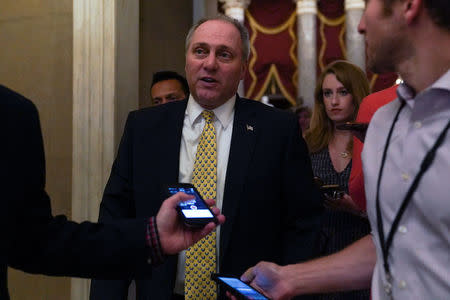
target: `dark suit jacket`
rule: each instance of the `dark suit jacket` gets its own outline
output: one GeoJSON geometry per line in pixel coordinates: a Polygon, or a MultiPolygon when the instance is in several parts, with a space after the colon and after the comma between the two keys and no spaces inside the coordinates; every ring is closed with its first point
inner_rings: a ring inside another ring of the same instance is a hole
{"type": "Polygon", "coordinates": [[[0,300],[9,299],[7,288],[7,265],[28,272],[55,275],[86,277],[113,278],[131,277],[139,270],[145,272],[146,260],[149,251],[145,246],[146,223],[145,219],[126,220],[106,225],[85,222],[80,224],[69,221],[63,216],[52,217],[50,201],[45,191],[45,163],[41,131],[37,110],[31,102],[18,94],[0,85],[0,140],[2,141],[0,149],[0,182],[2,197],[0,204],[0,300]]]}
{"type": "MultiPolygon", "coordinates": [[[[237,97],[222,210],[227,219],[220,232],[220,272],[229,274],[240,275],[248,268],[263,260],[283,264],[297,262],[312,257],[321,215],[321,197],[314,185],[308,152],[305,143],[299,136],[298,124],[294,115],[271,108],[258,102],[237,97]]],[[[179,173],[179,157],[183,123],[187,101],[183,100],[130,113],[115,162],[101,202],[100,220],[109,220],[121,218],[133,218],[156,213],[166,195],[164,185],[177,182],[179,173]]],[[[175,256],[169,258],[163,265],[153,269],[152,280],[136,280],[137,299],[169,299],[173,290],[177,260],[175,256]]],[[[93,281],[91,287],[91,300],[126,299],[128,281],[93,281]]]]}

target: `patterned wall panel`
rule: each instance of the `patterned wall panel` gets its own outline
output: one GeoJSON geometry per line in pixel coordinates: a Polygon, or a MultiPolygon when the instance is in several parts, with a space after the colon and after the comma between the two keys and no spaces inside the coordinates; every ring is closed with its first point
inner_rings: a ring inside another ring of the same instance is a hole
{"type": "MultiPolygon", "coordinates": [[[[262,95],[280,93],[294,106],[297,93],[297,19],[295,3],[291,0],[281,0],[277,1],[265,0],[253,0],[245,12],[245,24],[250,32],[251,52],[248,71],[244,80],[244,85],[246,97],[260,100],[262,95]]],[[[345,34],[345,19],[344,0],[323,0],[318,2],[317,29],[317,76],[327,64],[339,59],[346,59],[345,34]]],[[[398,76],[394,73],[378,75],[367,71],[369,81],[372,92],[386,88],[394,84],[398,76]]]]}

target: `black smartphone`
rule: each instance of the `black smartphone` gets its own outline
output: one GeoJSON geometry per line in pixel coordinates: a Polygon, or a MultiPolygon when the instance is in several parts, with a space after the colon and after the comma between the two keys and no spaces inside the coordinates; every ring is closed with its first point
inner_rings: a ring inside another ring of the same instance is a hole
{"type": "Polygon", "coordinates": [[[211,278],[228,291],[232,294],[239,299],[260,300],[268,300],[268,298],[259,292],[249,285],[237,278],[231,276],[227,276],[219,274],[211,274],[211,278]]]}
{"type": "Polygon", "coordinates": [[[342,188],[338,185],[333,184],[331,185],[324,185],[320,186],[320,191],[321,189],[322,193],[326,195],[329,199],[336,200],[340,199],[345,193],[342,188]]]}
{"type": "Polygon", "coordinates": [[[180,202],[177,207],[177,210],[186,225],[190,227],[196,227],[200,228],[203,227],[210,222],[218,223],[217,219],[197,190],[192,184],[184,183],[178,183],[167,186],[169,196],[173,195],[179,192],[183,192],[188,195],[192,195],[196,198],[186,201],[180,202]]]}
{"type": "Polygon", "coordinates": [[[347,123],[340,124],[336,126],[337,129],[344,130],[351,130],[365,132],[367,129],[369,124],[368,123],[352,122],[345,122],[347,123]]]}

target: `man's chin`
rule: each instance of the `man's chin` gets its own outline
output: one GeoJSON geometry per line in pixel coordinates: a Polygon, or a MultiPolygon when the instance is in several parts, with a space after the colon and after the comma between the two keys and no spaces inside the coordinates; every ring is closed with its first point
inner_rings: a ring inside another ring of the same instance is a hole
{"type": "Polygon", "coordinates": [[[221,104],[216,94],[208,94],[200,93],[202,94],[197,94],[197,97],[194,97],[197,103],[205,109],[213,109],[217,107],[221,104]]]}
{"type": "Polygon", "coordinates": [[[369,58],[367,62],[367,67],[372,73],[379,74],[394,72],[395,72],[395,67],[393,66],[389,63],[388,62],[369,58]]]}

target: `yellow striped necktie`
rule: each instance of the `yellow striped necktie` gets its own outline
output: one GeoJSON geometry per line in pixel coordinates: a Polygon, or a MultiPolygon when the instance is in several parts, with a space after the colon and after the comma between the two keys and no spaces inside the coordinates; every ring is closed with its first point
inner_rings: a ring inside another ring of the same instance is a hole
{"type": "MultiPolygon", "coordinates": [[[[214,231],[188,249],[186,253],[185,282],[185,299],[217,299],[216,283],[210,279],[210,274],[216,272],[216,232],[214,231]]],[[[203,111],[202,115],[206,122],[202,132],[198,146],[193,170],[192,183],[198,190],[201,195],[204,199],[216,199],[217,169],[217,159],[216,132],[213,124],[214,112],[210,111],[203,111]]]]}

